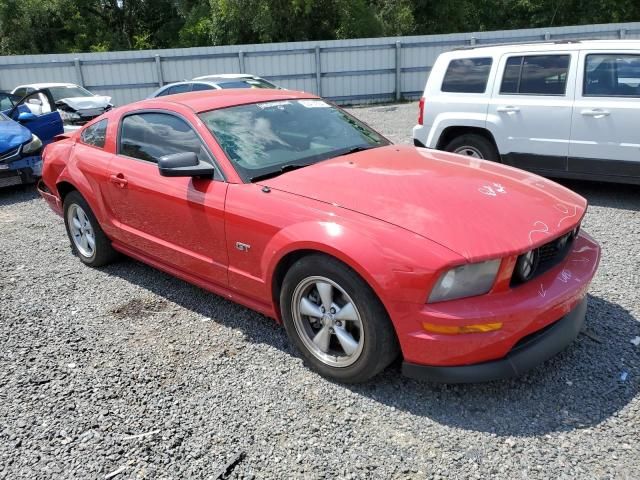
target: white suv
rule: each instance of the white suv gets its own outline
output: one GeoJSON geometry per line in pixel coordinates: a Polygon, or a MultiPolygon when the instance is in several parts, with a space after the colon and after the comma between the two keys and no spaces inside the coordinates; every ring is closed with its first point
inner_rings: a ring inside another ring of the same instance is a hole
{"type": "Polygon", "coordinates": [[[548,176],[591,179],[640,184],[640,41],[589,41],[491,46],[456,50],[439,55],[429,76],[420,105],[418,124],[413,129],[414,145],[444,150],[475,157],[498,161],[548,176]]]}

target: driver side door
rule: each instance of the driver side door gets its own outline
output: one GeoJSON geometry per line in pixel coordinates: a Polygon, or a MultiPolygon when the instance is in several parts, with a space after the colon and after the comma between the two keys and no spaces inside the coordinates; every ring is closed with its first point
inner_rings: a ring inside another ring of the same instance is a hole
{"type": "Polygon", "coordinates": [[[221,285],[227,285],[227,257],[224,226],[224,210],[227,187],[217,168],[213,178],[172,177],[161,176],[157,164],[158,159],[165,155],[194,151],[200,160],[215,165],[213,157],[203,140],[185,119],[174,113],[163,111],[141,111],[127,114],[120,120],[116,150],[109,167],[108,197],[114,219],[117,241],[138,254],[184,272],[221,285]]]}

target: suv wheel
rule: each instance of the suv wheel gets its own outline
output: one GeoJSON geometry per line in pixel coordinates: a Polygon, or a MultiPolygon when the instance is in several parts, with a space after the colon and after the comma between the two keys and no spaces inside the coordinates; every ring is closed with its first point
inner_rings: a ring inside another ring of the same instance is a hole
{"type": "Polygon", "coordinates": [[[387,367],[398,356],[398,347],[395,333],[384,307],[369,286],[354,272],[345,265],[335,259],[321,255],[312,255],[301,259],[292,266],[285,276],[282,288],[280,302],[284,324],[289,338],[311,367],[325,377],[342,382],[353,383],[366,381],[387,367]]]}
{"type": "Polygon", "coordinates": [[[475,134],[465,134],[455,138],[445,146],[446,151],[470,157],[494,161],[499,161],[499,154],[494,144],[483,136],[475,134]]]}

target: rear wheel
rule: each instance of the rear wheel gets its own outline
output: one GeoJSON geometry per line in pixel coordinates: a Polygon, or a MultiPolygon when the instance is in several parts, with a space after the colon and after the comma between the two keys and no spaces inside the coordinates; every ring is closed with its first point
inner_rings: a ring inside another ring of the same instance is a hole
{"type": "Polygon", "coordinates": [[[398,346],[393,328],[384,308],[372,290],[356,273],[340,262],[332,258],[320,255],[314,255],[303,258],[294,264],[285,276],[280,301],[284,323],[289,337],[307,362],[323,376],[343,382],[349,383],[366,381],[388,366],[398,354],[398,346]]]}
{"type": "Polygon", "coordinates": [[[101,266],[109,263],[115,259],[117,255],[110,242],[102,230],[96,218],[88,204],[79,192],[73,191],[65,196],[63,210],[66,229],[71,243],[72,249],[82,262],[93,267],[101,266]]]}
{"type": "Polygon", "coordinates": [[[480,135],[474,134],[465,134],[455,138],[446,145],[445,149],[446,151],[474,158],[496,161],[500,160],[499,154],[493,142],[480,135]]]}

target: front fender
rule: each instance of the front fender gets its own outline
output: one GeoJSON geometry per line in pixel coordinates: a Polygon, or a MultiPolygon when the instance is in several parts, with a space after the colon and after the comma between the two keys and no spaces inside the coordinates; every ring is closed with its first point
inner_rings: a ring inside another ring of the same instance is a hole
{"type": "Polygon", "coordinates": [[[424,302],[434,282],[435,273],[442,265],[451,261],[452,252],[424,238],[394,226],[380,222],[366,228],[358,226],[319,221],[310,221],[289,226],[279,231],[270,241],[264,250],[260,269],[265,272],[268,286],[272,292],[277,267],[286,256],[297,251],[310,250],[333,256],[347,265],[363,278],[387,307],[393,302],[424,302]]]}

